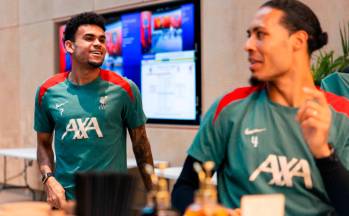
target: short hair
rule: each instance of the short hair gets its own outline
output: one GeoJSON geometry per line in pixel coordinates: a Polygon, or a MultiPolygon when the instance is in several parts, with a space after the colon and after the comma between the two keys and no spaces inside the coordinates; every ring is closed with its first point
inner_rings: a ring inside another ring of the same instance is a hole
{"type": "Polygon", "coordinates": [[[80,26],[83,25],[96,25],[103,29],[104,32],[105,30],[105,21],[103,17],[93,12],[85,12],[74,16],[67,22],[63,38],[63,43],[68,40],[73,41],[75,40],[75,34],[80,26]]]}
{"type": "Polygon", "coordinates": [[[270,0],[262,5],[260,8],[265,7],[269,7],[283,11],[284,15],[281,20],[281,25],[288,29],[290,33],[293,33],[300,30],[307,32],[309,38],[307,42],[308,46],[308,54],[311,55],[314,51],[319,49],[326,45],[328,41],[328,34],[322,30],[320,23],[317,17],[313,11],[309,7],[303,3],[297,0],[270,0]]]}

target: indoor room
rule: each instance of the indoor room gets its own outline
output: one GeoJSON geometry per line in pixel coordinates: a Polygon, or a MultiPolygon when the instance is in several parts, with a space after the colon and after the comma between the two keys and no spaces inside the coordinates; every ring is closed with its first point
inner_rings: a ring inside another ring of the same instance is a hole
{"type": "Polygon", "coordinates": [[[349,198],[349,0],[343,0],[148,0],[0,0],[0,46],[4,52],[0,59],[1,68],[0,115],[0,215],[92,215],[228,215],[232,216],[273,215],[349,215],[347,204],[349,198]]]}

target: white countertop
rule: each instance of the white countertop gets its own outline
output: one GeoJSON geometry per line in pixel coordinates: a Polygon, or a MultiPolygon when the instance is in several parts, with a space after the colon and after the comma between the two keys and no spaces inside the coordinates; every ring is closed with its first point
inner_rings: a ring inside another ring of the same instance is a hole
{"type": "MultiPolygon", "coordinates": [[[[37,160],[36,149],[37,148],[2,148],[4,149],[0,149],[0,156],[12,157],[17,158],[28,160],[37,160]]],[[[133,158],[127,158],[127,168],[133,168],[137,167],[137,164],[135,159],[133,158]]],[[[162,161],[155,160],[154,163],[156,164],[162,162],[162,161]]]]}

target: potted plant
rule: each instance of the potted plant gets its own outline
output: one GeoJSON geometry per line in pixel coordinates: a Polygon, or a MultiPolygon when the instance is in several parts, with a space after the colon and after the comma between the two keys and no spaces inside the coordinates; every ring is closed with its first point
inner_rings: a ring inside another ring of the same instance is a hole
{"type": "Polygon", "coordinates": [[[347,26],[343,26],[343,28],[340,27],[340,34],[342,50],[342,54],[336,57],[334,51],[320,51],[318,56],[314,57],[316,58],[313,64],[312,65],[312,69],[314,80],[317,85],[320,85],[321,80],[328,75],[334,72],[341,72],[347,67],[349,67],[349,21],[347,26]]]}

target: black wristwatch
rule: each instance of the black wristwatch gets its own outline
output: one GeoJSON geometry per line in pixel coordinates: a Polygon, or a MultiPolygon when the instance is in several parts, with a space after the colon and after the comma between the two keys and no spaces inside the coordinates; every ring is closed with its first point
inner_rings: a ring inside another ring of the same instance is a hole
{"type": "Polygon", "coordinates": [[[42,183],[45,184],[47,182],[48,178],[53,176],[55,175],[51,172],[46,173],[42,174],[41,179],[42,183]]]}

